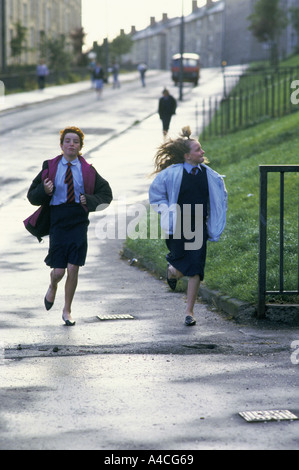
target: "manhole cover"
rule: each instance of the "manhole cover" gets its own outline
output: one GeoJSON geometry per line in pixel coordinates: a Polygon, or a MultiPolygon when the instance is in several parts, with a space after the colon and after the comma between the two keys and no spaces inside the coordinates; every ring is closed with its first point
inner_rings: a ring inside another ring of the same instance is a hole
{"type": "Polygon", "coordinates": [[[121,320],[134,319],[134,317],[132,315],[128,314],[121,314],[117,315],[98,315],[97,317],[100,321],[113,320],[121,320]]]}
{"type": "Polygon", "coordinates": [[[299,418],[294,414],[288,410],[270,410],[268,411],[256,411],[240,412],[239,415],[244,418],[247,422],[259,422],[271,421],[294,420],[298,420],[299,418]]]}

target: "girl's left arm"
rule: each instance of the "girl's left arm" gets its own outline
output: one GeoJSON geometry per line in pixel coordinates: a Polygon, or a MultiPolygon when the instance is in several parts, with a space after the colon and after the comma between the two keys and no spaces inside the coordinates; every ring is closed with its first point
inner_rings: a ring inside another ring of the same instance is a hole
{"type": "Polygon", "coordinates": [[[92,211],[100,210],[108,206],[111,202],[113,198],[112,191],[109,183],[96,172],[96,178],[95,185],[94,194],[90,195],[89,194],[85,194],[86,201],[86,205],[89,212],[94,212],[92,211]]]}

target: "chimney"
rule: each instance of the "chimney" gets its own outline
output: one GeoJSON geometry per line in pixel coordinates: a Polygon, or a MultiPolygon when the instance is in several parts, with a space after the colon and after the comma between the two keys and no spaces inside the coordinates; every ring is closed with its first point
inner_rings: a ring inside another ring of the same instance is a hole
{"type": "Polygon", "coordinates": [[[192,3],[192,12],[195,12],[198,8],[197,4],[197,0],[193,0],[192,3]]]}
{"type": "Polygon", "coordinates": [[[136,27],[135,26],[131,26],[131,30],[130,34],[132,34],[132,35],[136,33],[136,27]]]}
{"type": "Polygon", "coordinates": [[[150,17],[150,26],[153,27],[154,27],[156,23],[155,18],[156,17],[150,17]]]}
{"type": "Polygon", "coordinates": [[[162,18],[162,22],[164,23],[168,21],[168,17],[167,13],[163,13],[162,18]]]}

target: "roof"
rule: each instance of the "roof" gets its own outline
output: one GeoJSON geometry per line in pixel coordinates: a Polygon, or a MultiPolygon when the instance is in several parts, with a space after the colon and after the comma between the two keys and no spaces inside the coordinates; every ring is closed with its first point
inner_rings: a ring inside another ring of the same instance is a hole
{"type": "MultiPolygon", "coordinates": [[[[183,53],[183,58],[186,59],[193,59],[197,60],[201,57],[197,54],[193,53],[183,53]]],[[[176,54],[172,56],[173,60],[177,60],[181,58],[181,54],[179,53],[176,54]]]]}
{"type": "MultiPolygon", "coordinates": [[[[170,18],[165,21],[161,20],[153,25],[150,25],[146,28],[133,34],[132,37],[133,41],[138,40],[144,39],[159,34],[165,34],[167,30],[173,27],[179,26],[181,22],[181,17],[173,17],[175,18],[170,18]]],[[[194,21],[208,15],[214,14],[220,12],[224,10],[224,0],[219,0],[213,4],[209,7],[205,6],[199,8],[190,14],[184,17],[184,22],[186,23],[194,21]]]]}

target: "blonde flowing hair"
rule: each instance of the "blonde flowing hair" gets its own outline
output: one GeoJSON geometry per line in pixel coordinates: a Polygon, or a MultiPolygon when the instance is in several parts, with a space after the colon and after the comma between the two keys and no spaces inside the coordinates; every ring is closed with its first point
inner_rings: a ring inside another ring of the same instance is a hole
{"type": "MultiPolygon", "coordinates": [[[[158,150],[154,158],[154,168],[155,166],[154,174],[158,173],[173,164],[184,163],[184,155],[190,153],[190,142],[197,140],[192,138],[191,137],[191,130],[189,126],[183,127],[179,138],[174,140],[170,138],[165,142],[158,147],[158,150]]],[[[207,162],[207,160],[204,161],[207,162]]]]}

